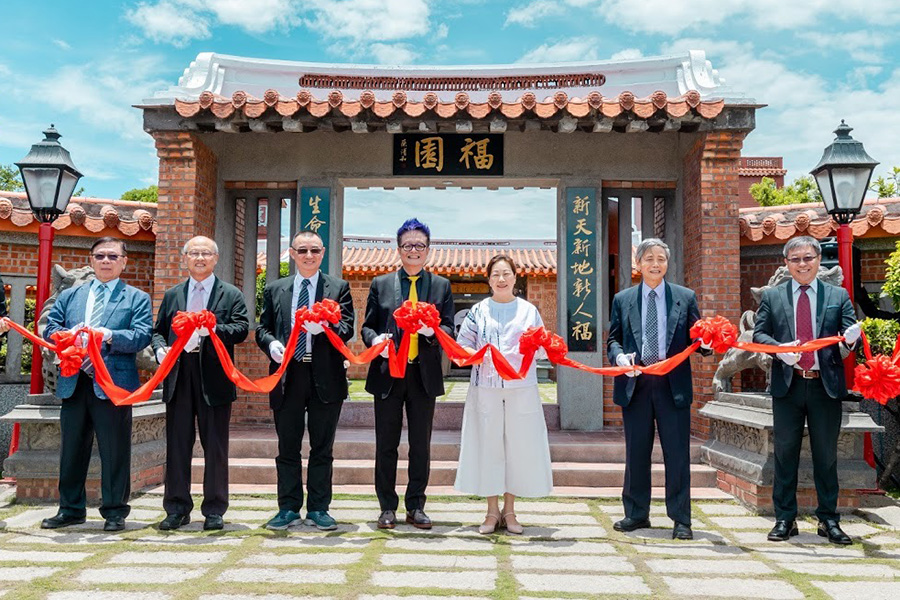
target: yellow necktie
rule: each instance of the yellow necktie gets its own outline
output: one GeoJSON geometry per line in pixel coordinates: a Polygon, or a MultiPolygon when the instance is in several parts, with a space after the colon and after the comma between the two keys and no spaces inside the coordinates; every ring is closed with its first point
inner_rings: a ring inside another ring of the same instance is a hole
{"type": "MultiPolygon", "coordinates": [[[[414,359],[418,356],[419,350],[419,337],[418,333],[411,333],[408,357],[410,361],[414,359]]],[[[418,300],[416,285],[416,282],[421,276],[409,276],[410,284],[410,289],[408,298],[414,307],[418,300]]]]}

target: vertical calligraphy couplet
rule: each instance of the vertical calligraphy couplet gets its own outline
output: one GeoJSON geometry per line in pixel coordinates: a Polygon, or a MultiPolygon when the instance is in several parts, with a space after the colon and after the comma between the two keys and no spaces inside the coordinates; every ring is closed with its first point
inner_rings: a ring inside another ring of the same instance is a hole
{"type": "Polygon", "coordinates": [[[302,188],[300,196],[300,228],[314,231],[321,236],[326,249],[321,268],[322,272],[329,273],[328,253],[330,226],[330,188],[324,187],[316,187],[314,188],[302,188]]]}
{"type": "Polygon", "coordinates": [[[598,347],[597,332],[597,295],[599,291],[596,286],[598,269],[597,254],[597,219],[596,190],[592,188],[566,188],[566,222],[567,226],[564,251],[566,270],[567,343],[571,351],[582,352],[596,352],[598,347]]]}

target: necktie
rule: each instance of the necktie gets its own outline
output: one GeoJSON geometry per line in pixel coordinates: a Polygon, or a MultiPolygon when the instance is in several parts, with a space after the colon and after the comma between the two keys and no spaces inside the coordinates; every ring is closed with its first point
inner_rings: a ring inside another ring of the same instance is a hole
{"type": "MultiPolygon", "coordinates": [[[[798,299],[796,318],[796,329],[797,337],[801,344],[810,341],[814,339],[812,321],[810,300],[807,291],[811,287],[808,285],[800,285],[800,295],[798,299]]],[[[815,362],[815,357],[813,352],[803,352],[797,365],[803,370],[811,370],[815,362]]]]}
{"type": "Polygon", "coordinates": [[[205,309],[205,304],[203,301],[203,294],[205,290],[202,283],[199,282],[195,284],[190,304],[188,308],[188,312],[199,312],[205,309]]]}
{"type": "MultiPolygon", "coordinates": [[[[410,333],[410,341],[408,357],[410,361],[414,359],[418,356],[419,350],[419,338],[418,333],[410,333]]],[[[409,276],[410,284],[409,296],[408,298],[414,307],[418,300],[416,285],[416,282],[421,276],[409,276]]]]}
{"type": "Polygon", "coordinates": [[[642,357],[644,365],[651,365],[659,361],[658,320],[656,294],[655,290],[649,290],[647,304],[644,331],[644,347],[642,351],[642,357]]]}
{"type": "MultiPolygon", "coordinates": [[[[94,292],[94,302],[90,318],[89,327],[95,330],[101,326],[105,309],[107,289],[106,284],[100,284],[94,292]]],[[[85,355],[81,369],[87,374],[92,374],[94,370],[92,363],[89,357],[85,355]]]]}
{"type": "MultiPolygon", "coordinates": [[[[302,307],[308,306],[310,281],[307,279],[302,279],[299,292],[297,304],[295,311],[302,307]]],[[[307,334],[305,331],[301,330],[298,337],[297,344],[294,355],[295,360],[300,361],[306,353],[307,345],[307,334]]]]}

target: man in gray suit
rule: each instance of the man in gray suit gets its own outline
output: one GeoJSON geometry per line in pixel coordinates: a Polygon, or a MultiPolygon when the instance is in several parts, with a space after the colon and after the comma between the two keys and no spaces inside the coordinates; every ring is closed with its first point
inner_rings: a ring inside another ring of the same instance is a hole
{"type": "MultiPolygon", "coordinates": [[[[665,495],[667,514],[674,523],[672,538],[677,539],[692,539],[690,497],[690,407],[693,391],[690,361],[686,360],[666,375],[644,375],[636,370],[614,378],[614,402],[622,408],[626,447],[626,470],[622,496],[626,517],[613,525],[616,530],[625,532],[650,527],[649,514],[651,494],[651,455],[657,429],[663,451],[665,466],[665,495]]],[[[618,366],[651,365],[679,353],[693,343],[688,331],[700,317],[695,293],[691,290],[665,281],[670,251],[662,240],[650,238],[639,243],[635,255],[642,277],[642,283],[617,293],[613,301],[608,339],[608,356],[611,363],[618,366]]]]}
{"type": "MultiPolygon", "coordinates": [[[[86,513],[85,485],[94,437],[96,433],[101,463],[101,516],[105,518],[104,531],[124,530],[125,519],[129,513],[132,406],[115,406],[95,381],[93,365],[87,359],[78,374],[57,379],[56,396],[63,400],[60,411],[61,442],[59,486],[60,503],[58,514],[42,521],[41,528],[53,529],[84,522],[86,513]]],[[[124,241],[104,236],[92,244],[90,261],[97,277],[92,282],[62,291],[51,309],[43,335],[48,341],[56,331],[75,330],[87,326],[103,334],[102,355],[114,383],[127,390],[135,390],[140,386],[135,355],[150,344],[152,325],[151,302],[147,293],[125,284],[119,278],[127,263],[127,252],[124,241]]]]}
{"type": "Polygon", "coordinates": [[[842,399],[848,395],[839,346],[833,345],[814,352],[799,353],[790,351],[790,346],[842,333],[851,347],[860,338],[860,327],[847,291],[817,279],[821,258],[820,244],[815,238],[803,236],[792,239],[784,247],[783,254],[791,279],[764,292],[760,303],[752,341],[759,343],[786,346],[786,352],[777,354],[772,364],[771,385],[774,424],[775,466],[773,493],[776,522],[768,537],[769,541],[785,541],[798,534],[796,519],[798,509],[796,497],[800,451],[806,425],[808,430],[818,502],[818,534],[833,543],[845,545],[853,542],[840,528],[837,507],[839,488],[837,469],[837,444],[842,418],[842,399]]]}

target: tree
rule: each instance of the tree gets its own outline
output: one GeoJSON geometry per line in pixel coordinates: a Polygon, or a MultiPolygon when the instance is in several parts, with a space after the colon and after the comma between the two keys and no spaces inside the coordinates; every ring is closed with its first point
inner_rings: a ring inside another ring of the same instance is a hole
{"type": "Polygon", "coordinates": [[[887,178],[880,176],[874,180],[870,186],[870,189],[878,194],[878,198],[890,198],[900,196],[900,167],[895,166],[887,178]]]}
{"type": "Polygon", "coordinates": [[[0,165],[0,191],[20,191],[24,190],[24,186],[21,180],[18,168],[13,165],[0,165]]]}
{"type": "Polygon", "coordinates": [[[822,198],[814,179],[810,176],[804,176],[797,179],[792,183],[779,189],[772,178],[763,177],[759,183],[751,185],[750,190],[751,196],[762,206],[775,206],[806,203],[822,202],[822,198]]]}
{"type": "Polygon", "coordinates": [[[152,185],[146,188],[137,188],[129,190],[123,193],[120,200],[154,203],[158,202],[158,185],[152,185]]]}

